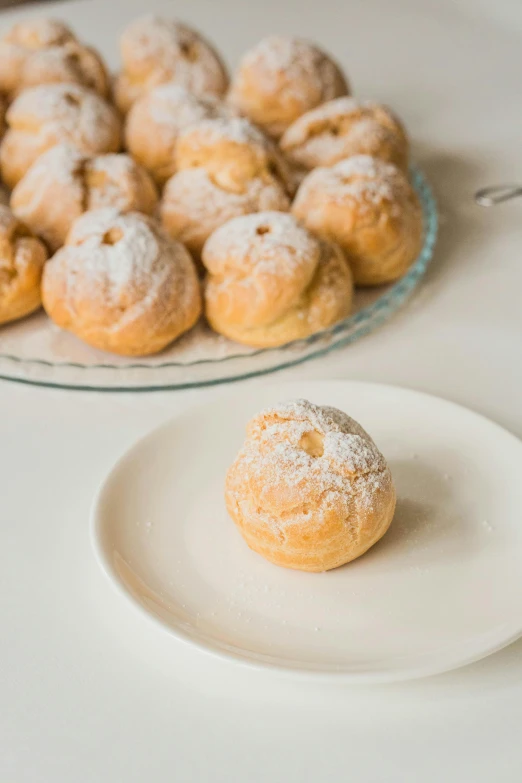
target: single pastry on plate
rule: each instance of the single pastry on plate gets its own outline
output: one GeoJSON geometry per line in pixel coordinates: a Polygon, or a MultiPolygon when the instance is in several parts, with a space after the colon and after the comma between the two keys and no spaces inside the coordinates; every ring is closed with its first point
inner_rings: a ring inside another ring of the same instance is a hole
{"type": "Polygon", "coordinates": [[[65,245],[47,262],[42,281],[42,297],[45,310],[54,322],[96,348],[123,355],[139,356],[157,353],[195,324],[201,313],[200,287],[193,261],[184,245],[169,238],[151,218],[136,212],[123,214],[113,209],[104,209],[84,213],[72,226],[65,245]]]}
{"type": "Polygon", "coordinates": [[[129,156],[124,154],[88,155],[69,145],[61,143],[41,155],[14,188],[11,198],[11,207],[14,213],[29,226],[32,231],[43,239],[53,252],[63,245],[72,223],[86,211],[112,207],[121,212],[137,211],[152,215],[158,205],[158,195],[154,184],[148,173],[129,156]]]}
{"type": "Polygon", "coordinates": [[[202,260],[208,272],[205,288],[205,310],[208,321],[214,330],[237,342],[256,347],[276,347],[326,329],[350,314],[353,290],[351,270],[342,251],[336,244],[316,238],[291,215],[280,212],[262,212],[230,220],[213,233],[204,246],[202,260]]]}
{"type": "Polygon", "coordinates": [[[15,320],[30,314],[41,306],[41,283],[42,271],[47,258],[46,248],[40,240],[32,236],[28,228],[16,218],[7,206],[0,205],[0,325],[15,320]]]}
{"type": "Polygon", "coordinates": [[[263,410],[248,423],[246,441],[226,475],[225,498],[228,511],[250,548],[277,565],[310,572],[321,572],[344,565],[363,554],[385,534],[394,516],[396,497],[391,474],[384,458],[371,438],[359,424],[340,410],[298,399],[263,410]]]}
{"type": "Polygon", "coordinates": [[[212,96],[197,96],[181,85],[172,82],[153,88],[134,103],[127,115],[125,125],[125,139],[126,147],[135,159],[149,171],[159,185],[163,185],[176,171],[175,160],[175,150],[179,133],[186,127],[207,118],[227,117],[232,115],[232,109],[220,100],[212,96]]]}
{"type": "Polygon", "coordinates": [[[175,156],[177,172],[166,184],[161,205],[162,222],[169,234],[186,244],[197,259],[200,255],[205,241],[220,226],[234,217],[267,210],[288,211],[290,206],[288,170],[278,150],[268,138],[247,119],[235,117],[226,119],[208,119],[191,126],[179,135],[175,156]]]}
{"type": "Polygon", "coordinates": [[[27,89],[18,96],[8,109],[6,116],[8,127],[0,146],[0,170],[5,183],[12,189],[42,153],[60,143],[68,143],[85,153],[93,155],[119,151],[121,141],[121,124],[116,110],[93,91],[74,84],[50,84],[27,89]]]}
{"type": "Polygon", "coordinates": [[[225,66],[217,52],[203,36],[191,28],[172,19],[150,15],[136,19],[126,27],[119,42],[123,66],[113,85],[115,101],[122,113],[126,113],[135,100],[154,86],[173,81],[199,95],[224,96],[228,85],[228,78],[225,66]]]}
{"type": "Polygon", "coordinates": [[[364,155],[348,158],[328,168],[316,168],[307,175],[300,186],[292,207],[292,213],[317,235],[337,242],[345,251],[354,275],[355,284],[366,286],[388,283],[402,276],[419,256],[423,242],[423,218],[419,200],[405,173],[393,164],[364,155]]]}
{"type": "Polygon", "coordinates": [[[295,164],[309,170],[321,166],[331,166],[343,159],[360,154],[367,154],[395,164],[406,171],[408,166],[408,139],[402,123],[386,106],[369,101],[363,101],[349,97],[342,97],[323,104],[299,117],[285,132],[280,142],[281,148],[291,161],[295,164]]]}
{"type": "Polygon", "coordinates": [[[349,93],[348,84],[339,66],[322,50],[305,40],[288,36],[271,36],[262,40],[252,49],[245,54],[233,78],[228,97],[229,102],[241,113],[247,116],[272,136],[278,138],[302,114],[325,102],[349,93]]]}
{"type": "Polygon", "coordinates": [[[13,26],[0,40],[0,90],[6,93],[11,98],[25,88],[41,84],[60,82],[75,83],[94,90],[104,97],[108,96],[110,84],[106,67],[100,55],[93,49],[80,43],[72,31],[61,22],[49,19],[28,19],[13,26]]]}

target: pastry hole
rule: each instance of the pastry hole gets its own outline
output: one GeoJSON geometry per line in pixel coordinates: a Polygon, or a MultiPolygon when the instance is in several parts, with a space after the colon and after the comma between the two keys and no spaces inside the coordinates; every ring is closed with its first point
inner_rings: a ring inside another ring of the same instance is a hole
{"type": "Polygon", "coordinates": [[[104,234],[102,240],[103,244],[110,245],[114,245],[123,238],[123,232],[118,228],[111,228],[104,234]]]}
{"type": "Polygon", "coordinates": [[[262,225],[262,226],[257,227],[256,231],[257,235],[262,235],[266,234],[270,232],[270,228],[266,225],[262,225]]]}
{"type": "Polygon", "coordinates": [[[324,452],[324,438],[322,434],[315,430],[305,433],[301,438],[298,445],[310,456],[316,458],[321,457],[324,452]]]}
{"type": "Polygon", "coordinates": [[[13,230],[10,238],[12,243],[15,244],[20,240],[31,236],[30,230],[23,225],[19,224],[13,230]]]}
{"type": "Polygon", "coordinates": [[[80,106],[81,102],[80,98],[70,93],[66,93],[64,96],[64,101],[70,106],[76,107],[80,106]]]}
{"type": "Polygon", "coordinates": [[[189,61],[192,62],[196,61],[198,56],[196,46],[189,42],[182,42],[180,45],[180,49],[183,57],[189,61]]]}
{"type": "Polygon", "coordinates": [[[343,122],[341,117],[336,120],[332,122],[328,127],[327,125],[326,131],[332,136],[337,137],[346,133],[350,126],[343,122]]]}

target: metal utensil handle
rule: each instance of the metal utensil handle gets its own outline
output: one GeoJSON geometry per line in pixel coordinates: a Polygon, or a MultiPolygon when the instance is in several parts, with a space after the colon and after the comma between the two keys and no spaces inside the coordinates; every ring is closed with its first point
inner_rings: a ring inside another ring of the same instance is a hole
{"type": "Polygon", "coordinates": [[[503,184],[505,185],[490,186],[480,189],[475,194],[475,201],[482,206],[489,207],[512,199],[517,197],[522,196],[522,185],[503,184]]]}

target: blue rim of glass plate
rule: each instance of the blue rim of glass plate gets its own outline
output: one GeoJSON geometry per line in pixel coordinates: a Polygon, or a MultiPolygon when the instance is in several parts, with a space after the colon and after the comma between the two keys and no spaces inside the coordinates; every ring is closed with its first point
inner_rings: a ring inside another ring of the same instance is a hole
{"type": "Polygon", "coordinates": [[[419,256],[406,274],[373,303],[334,325],[304,339],[297,340],[276,348],[263,348],[247,353],[232,354],[218,359],[202,359],[191,362],[168,362],[152,365],[140,362],[125,365],[93,364],[88,365],[72,362],[50,362],[46,360],[22,358],[6,354],[0,354],[0,359],[24,366],[85,371],[101,371],[122,372],[130,370],[158,371],[177,368],[183,370],[203,365],[210,365],[224,369],[225,373],[212,378],[150,384],[105,386],[101,383],[72,383],[7,375],[0,373],[0,379],[38,386],[85,391],[116,392],[162,391],[210,386],[243,380],[279,371],[325,355],[350,344],[368,334],[387,320],[406,301],[425,273],[432,258],[438,231],[438,216],[436,202],[427,180],[419,169],[412,165],[410,169],[411,180],[421,202],[424,227],[424,244],[419,256]],[[226,375],[226,365],[237,361],[249,361],[258,356],[271,354],[282,357],[269,366],[226,375]],[[287,355],[302,348],[302,354],[287,355]]]}

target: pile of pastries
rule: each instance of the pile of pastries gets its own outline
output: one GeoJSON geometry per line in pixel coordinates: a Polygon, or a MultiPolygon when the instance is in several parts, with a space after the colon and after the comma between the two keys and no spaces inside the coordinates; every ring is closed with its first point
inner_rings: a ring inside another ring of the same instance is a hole
{"type": "Polygon", "coordinates": [[[403,275],[421,250],[423,235],[422,210],[408,176],[408,139],[401,121],[384,105],[351,97],[347,77],[328,54],[305,40],[287,36],[266,37],[244,55],[231,79],[219,54],[199,33],[175,20],[149,16],[133,21],[121,34],[121,71],[112,78],[100,54],[83,42],[62,22],[47,19],[20,22],[0,38],[0,325],[25,316],[42,306],[53,322],[96,348],[130,356],[157,353],[204,318],[213,330],[233,340],[256,347],[277,346],[327,328],[350,314],[354,286],[374,286],[390,282],[403,275]]]}

